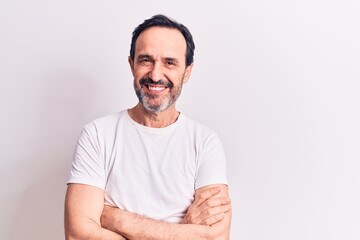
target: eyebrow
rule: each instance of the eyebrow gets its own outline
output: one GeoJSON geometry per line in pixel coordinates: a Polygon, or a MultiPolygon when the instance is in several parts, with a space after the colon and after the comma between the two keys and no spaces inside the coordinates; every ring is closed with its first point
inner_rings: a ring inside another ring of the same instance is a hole
{"type": "Polygon", "coordinates": [[[138,56],[138,59],[142,59],[147,58],[152,59],[154,58],[150,55],[146,54],[142,54],[138,56]]]}
{"type": "MultiPolygon", "coordinates": [[[[153,56],[148,54],[141,54],[138,56],[138,60],[145,59],[149,59],[153,60],[153,56]]],[[[176,58],[170,57],[164,57],[166,58],[162,58],[166,61],[174,61],[172,62],[177,63],[180,61],[176,58]]]]}
{"type": "Polygon", "coordinates": [[[163,58],[166,60],[164,61],[171,61],[175,63],[178,63],[179,62],[177,58],[167,57],[163,58]]]}

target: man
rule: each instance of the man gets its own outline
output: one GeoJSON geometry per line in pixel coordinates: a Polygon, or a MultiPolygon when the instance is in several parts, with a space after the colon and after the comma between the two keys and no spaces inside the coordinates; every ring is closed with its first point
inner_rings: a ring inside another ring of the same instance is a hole
{"type": "Polygon", "coordinates": [[[116,114],[98,119],[85,126],[79,139],[69,180],[65,203],[65,229],[66,239],[158,239],[229,239],[231,216],[231,206],[227,187],[225,159],[221,143],[216,134],[207,128],[196,123],[177,111],[175,103],[181,92],[182,86],[189,79],[193,64],[194,45],[191,34],[186,27],[162,15],[157,15],[141,23],[133,33],[129,61],[134,80],[134,88],[140,102],[134,107],[116,114]]]}

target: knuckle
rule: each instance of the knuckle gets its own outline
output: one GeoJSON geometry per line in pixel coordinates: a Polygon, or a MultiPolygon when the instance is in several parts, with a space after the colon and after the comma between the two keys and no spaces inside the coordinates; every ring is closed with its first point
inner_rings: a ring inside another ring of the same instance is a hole
{"type": "Polygon", "coordinates": [[[201,214],[203,218],[204,218],[208,217],[212,215],[212,210],[210,209],[206,209],[208,210],[203,211],[201,214]]]}
{"type": "Polygon", "coordinates": [[[205,225],[211,225],[211,221],[208,219],[205,220],[205,225]]]}
{"type": "Polygon", "coordinates": [[[206,218],[208,214],[207,211],[203,211],[200,215],[201,220],[202,219],[206,218]]]}
{"type": "Polygon", "coordinates": [[[195,218],[191,216],[188,220],[189,223],[195,223],[195,218]]]}
{"type": "Polygon", "coordinates": [[[202,192],[199,196],[199,200],[201,200],[205,199],[205,194],[203,193],[202,192]]]}

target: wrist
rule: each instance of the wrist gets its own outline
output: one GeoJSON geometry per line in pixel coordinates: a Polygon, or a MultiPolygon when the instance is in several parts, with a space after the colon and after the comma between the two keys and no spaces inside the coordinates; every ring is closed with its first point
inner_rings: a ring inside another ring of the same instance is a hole
{"type": "Polygon", "coordinates": [[[123,229],[123,223],[122,219],[124,218],[121,216],[127,212],[118,208],[105,206],[101,218],[101,226],[104,228],[116,233],[121,234],[122,234],[121,229],[123,229]]]}
{"type": "Polygon", "coordinates": [[[188,224],[183,224],[187,226],[187,230],[189,228],[191,228],[193,235],[194,238],[198,240],[208,240],[209,238],[209,234],[210,228],[211,227],[202,225],[188,224]]]}

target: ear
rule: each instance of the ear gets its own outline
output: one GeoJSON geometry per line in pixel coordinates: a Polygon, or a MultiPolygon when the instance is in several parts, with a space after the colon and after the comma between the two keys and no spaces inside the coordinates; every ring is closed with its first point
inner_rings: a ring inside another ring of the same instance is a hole
{"type": "Polygon", "coordinates": [[[131,70],[133,77],[134,75],[134,63],[130,56],[129,55],[128,60],[131,70]]]}
{"type": "Polygon", "coordinates": [[[184,73],[183,82],[184,84],[187,83],[190,77],[192,71],[193,65],[193,63],[187,67],[186,68],[184,73]]]}

